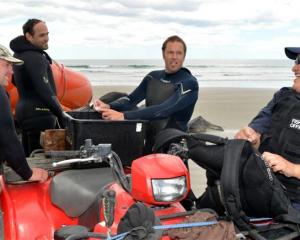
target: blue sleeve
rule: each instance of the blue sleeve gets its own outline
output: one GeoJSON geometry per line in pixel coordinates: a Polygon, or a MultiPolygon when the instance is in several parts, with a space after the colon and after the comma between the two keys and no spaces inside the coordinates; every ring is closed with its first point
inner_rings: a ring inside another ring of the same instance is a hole
{"type": "Polygon", "coordinates": [[[125,98],[119,99],[111,103],[110,102],[110,107],[115,110],[120,111],[127,111],[131,109],[146,98],[146,93],[148,77],[149,78],[152,76],[148,74],[144,78],[137,88],[130,94],[125,98]]]}
{"type": "Polygon", "coordinates": [[[0,115],[0,142],[1,160],[6,161],[9,166],[25,180],[29,179],[31,177],[32,173],[31,169],[28,164],[26,160],[24,151],[22,146],[16,134],[12,116],[10,111],[10,107],[9,102],[4,90],[0,85],[0,99],[2,111],[0,115]]]}
{"type": "Polygon", "coordinates": [[[168,117],[174,113],[186,108],[187,106],[194,105],[198,98],[198,85],[197,81],[189,81],[182,83],[178,84],[175,92],[166,100],[160,104],[151,106],[133,111],[124,112],[125,119],[138,119],[147,120],[160,119],[168,117]]]}
{"type": "Polygon", "coordinates": [[[274,94],[274,95],[270,102],[263,108],[260,111],[254,119],[250,122],[249,127],[253,128],[253,129],[261,134],[267,133],[269,130],[271,123],[272,111],[275,106],[286,92],[290,89],[288,88],[282,88],[274,94]]]}

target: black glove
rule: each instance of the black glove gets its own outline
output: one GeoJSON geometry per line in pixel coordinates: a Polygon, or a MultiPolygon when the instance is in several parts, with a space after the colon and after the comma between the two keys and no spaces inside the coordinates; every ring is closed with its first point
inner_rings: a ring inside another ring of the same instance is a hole
{"type": "Polygon", "coordinates": [[[156,231],[153,228],[154,225],[160,225],[159,219],[155,216],[154,211],[150,208],[139,202],[134,204],[129,208],[127,212],[121,220],[118,226],[118,231],[117,229],[118,234],[125,232],[129,232],[124,239],[129,240],[153,240],[160,239],[162,232],[156,231]]]}

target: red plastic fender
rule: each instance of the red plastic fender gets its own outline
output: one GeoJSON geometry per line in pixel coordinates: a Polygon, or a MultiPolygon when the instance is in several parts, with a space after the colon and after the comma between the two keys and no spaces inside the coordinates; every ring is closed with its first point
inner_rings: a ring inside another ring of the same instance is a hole
{"type": "Polygon", "coordinates": [[[44,183],[30,183],[10,185],[6,185],[2,176],[0,176],[1,196],[1,209],[3,213],[3,218],[5,238],[3,239],[26,240],[52,240],[55,229],[59,229],[63,225],[73,225],[78,224],[78,219],[69,217],[61,210],[52,204],[49,194],[50,190],[49,191],[50,180],[44,183]]]}

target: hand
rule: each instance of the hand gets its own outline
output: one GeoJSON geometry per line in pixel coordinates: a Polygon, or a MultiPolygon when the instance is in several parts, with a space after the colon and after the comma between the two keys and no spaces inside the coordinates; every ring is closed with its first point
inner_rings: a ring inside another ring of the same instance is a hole
{"type": "Polygon", "coordinates": [[[45,182],[48,178],[48,172],[46,170],[39,168],[32,168],[32,176],[27,180],[32,181],[39,181],[40,183],[45,182]]]}
{"type": "Polygon", "coordinates": [[[102,115],[102,119],[107,120],[124,120],[124,114],[121,112],[116,111],[111,109],[107,109],[103,108],[102,110],[101,108],[102,115]]]}
{"type": "Polygon", "coordinates": [[[110,106],[102,101],[98,99],[94,101],[93,106],[94,110],[98,112],[102,112],[102,109],[110,109],[110,106]]]}
{"type": "Polygon", "coordinates": [[[259,147],[261,134],[257,132],[253,129],[250,127],[244,127],[237,132],[234,137],[236,139],[242,139],[247,140],[252,143],[252,145],[256,148],[258,148],[259,147]]]}
{"type": "Polygon", "coordinates": [[[264,152],[262,155],[262,157],[268,164],[271,168],[273,172],[278,172],[286,176],[287,177],[298,177],[295,171],[295,170],[299,168],[299,165],[290,162],[281,156],[279,155],[268,152],[264,152]]]}

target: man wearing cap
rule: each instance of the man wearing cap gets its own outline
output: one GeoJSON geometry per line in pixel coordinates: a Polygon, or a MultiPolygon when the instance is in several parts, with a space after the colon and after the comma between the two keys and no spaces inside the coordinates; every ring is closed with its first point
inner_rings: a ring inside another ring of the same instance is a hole
{"type": "Polygon", "coordinates": [[[30,168],[26,160],[23,148],[16,134],[14,125],[12,115],[10,111],[9,100],[5,90],[3,86],[7,81],[8,75],[12,73],[12,64],[22,64],[22,61],[13,57],[8,50],[4,46],[0,45],[0,100],[1,104],[0,125],[0,160],[7,162],[9,166],[25,180],[38,181],[43,182],[47,180],[48,176],[47,171],[39,168],[30,168]]]}
{"type": "Polygon", "coordinates": [[[29,19],[23,26],[23,35],[17,37],[10,42],[10,46],[15,54],[14,56],[24,61],[23,66],[15,66],[13,67],[15,83],[19,94],[19,100],[16,107],[16,118],[22,131],[22,143],[27,157],[33,150],[41,148],[39,143],[40,136],[40,132],[46,129],[52,129],[56,127],[57,119],[61,128],[64,125],[63,112],[56,96],[56,89],[51,67],[52,60],[44,50],[48,49],[49,32],[45,22],[38,19],[29,19]]]}
{"type": "Polygon", "coordinates": [[[235,138],[249,140],[254,146],[259,147],[259,151],[263,153],[262,156],[270,166],[274,172],[276,172],[279,179],[285,186],[290,199],[293,201],[295,206],[300,209],[300,48],[288,47],[284,49],[288,58],[295,60],[295,65],[291,68],[295,76],[293,85],[291,88],[285,87],[276,92],[271,100],[258,114],[250,123],[247,127],[242,128],[235,136],[235,138]]]}

